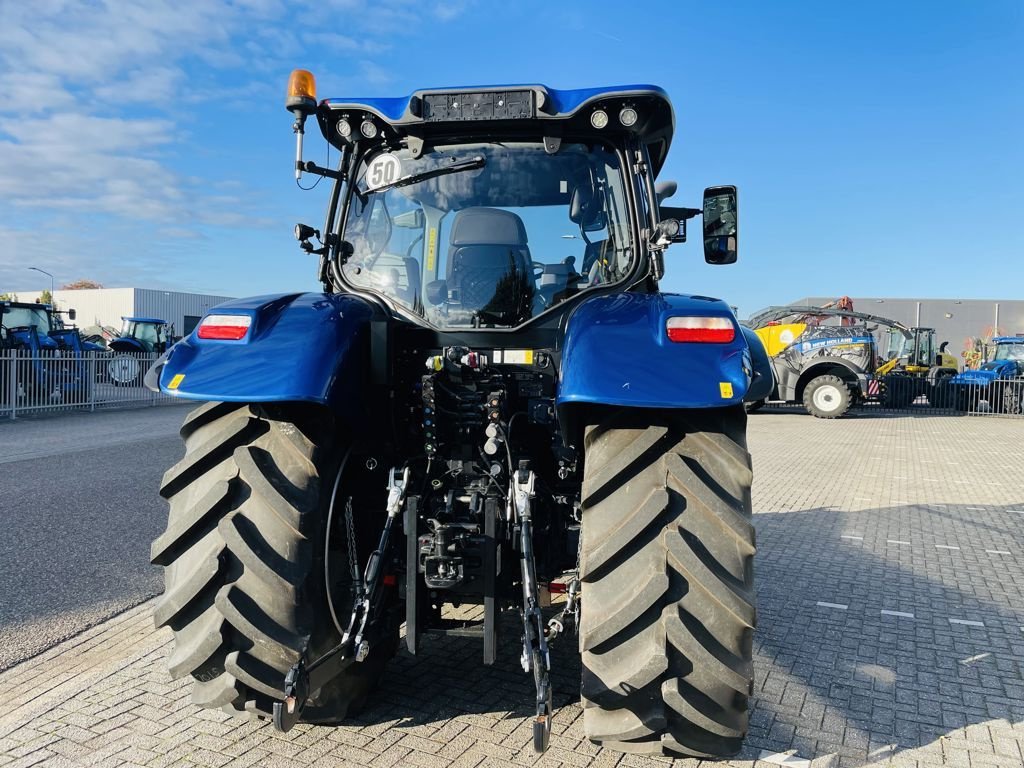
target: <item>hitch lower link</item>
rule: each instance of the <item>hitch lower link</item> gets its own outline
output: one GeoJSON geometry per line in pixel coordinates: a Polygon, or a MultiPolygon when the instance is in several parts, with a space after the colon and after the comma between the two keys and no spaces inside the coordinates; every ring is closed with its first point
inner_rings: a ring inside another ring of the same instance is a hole
{"type": "Polygon", "coordinates": [[[276,730],[286,733],[297,723],[308,700],[351,664],[364,661],[370,653],[370,642],[364,637],[372,610],[379,599],[382,583],[384,555],[388,550],[394,520],[400,514],[410,475],[410,468],[406,467],[400,472],[393,467],[389,474],[387,515],[378,546],[370,556],[364,573],[360,575],[356,555],[354,523],[350,500],[346,507],[346,523],[350,566],[352,570],[354,599],[348,626],[336,646],[308,665],[304,656],[286,674],[284,684],[284,700],[273,704],[273,723],[276,730]]]}
{"type": "Polygon", "coordinates": [[[533,673],[536,694],[535,701],[536,707],[533,725],[533,742],[536,753],[544,753],[549,746],[553,708],[552,689],[550,679],[550,644],[565,631],[565,624],[576,619],[578,608],[579,582],[577,577],[570,583],[566,605],[561,614],[545,624],[541,609],[533,548],[531,500],[535,495],[536,476],[529,468],[528,462],[523,461],[515,475],[512,493],[514,506],[520,529],[520,552],[522,572],[523,608],[521,613],[523,624],[523,644],[521,662],[524,672],[533,673]]]}

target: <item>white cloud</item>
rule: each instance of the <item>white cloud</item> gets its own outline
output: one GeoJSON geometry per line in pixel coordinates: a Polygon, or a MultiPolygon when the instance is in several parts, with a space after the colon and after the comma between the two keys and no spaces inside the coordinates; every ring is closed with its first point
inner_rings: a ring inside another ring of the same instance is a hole
{"type": "Polygon", "coordinates": [[[261,198],[231,180],[191,177],[175,170],[182,155],[214,157],[218,148],[204,146],[192,134],[190,112],[216,100],[220,107],[282,98],[281,73],[343,54],[350,60],[349,71],[331,73],[334,85],[379,87],[393,82],[392,74],[378,61],[383,52],[416,36],[409,20],[428,15],[446,22],[465,12],[466,0],[443,0],[423,6],[418,0],[127,0],[0,0],[0,169],[0,284],[22,283],[26,262],[37,260],[68,274],[121,283],[128,277],[158,279],[162,268],[143,256],[127,265],[109,254],[114,239],[121,253],[125,244],[182,243],[204,237],[203,227],[250,228],[270,225],[261,198]],[[235,83],[227,93],[221,85],[228,77],[235,83]]]}

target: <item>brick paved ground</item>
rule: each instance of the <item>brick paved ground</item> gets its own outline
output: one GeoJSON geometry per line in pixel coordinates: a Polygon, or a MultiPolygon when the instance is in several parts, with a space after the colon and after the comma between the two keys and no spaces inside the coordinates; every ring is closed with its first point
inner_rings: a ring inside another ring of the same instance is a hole
{"type": "MultiPolygon", "coordinates": [[[[851,766],[1021,766],[1024,739],[1024,422],[953,417],[849,418],[832,424],[793,413],[752,416],[751,445],[755,460],[760,622],[756,644],[757,681],[748,746],[730,765],[851,766]]],[[[558,708],[550,752],[540,759],[530,750],[529,681],[518,669],[513,647],[493,669],[463,663],[480,652],[473,640],[437,640],[415,664],[406,654],[395,659],[375,704],[359,719],[341,728],[299,727],[284,737],[262,723],[243,723],[191,707],[186,683],[170,681],[163,667],[169,635],[153,631],[146,603],[0,674],[0,766],[295,766],[490,765],[643,766],[653,762],[597,749],[583,739],[579,705],[573,700],[580,664],[569,646],[556,649],[558,708]]]]}

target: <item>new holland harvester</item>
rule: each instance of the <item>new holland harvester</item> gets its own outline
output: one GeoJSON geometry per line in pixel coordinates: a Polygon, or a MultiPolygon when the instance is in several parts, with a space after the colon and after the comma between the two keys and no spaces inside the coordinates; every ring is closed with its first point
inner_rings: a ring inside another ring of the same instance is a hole
{"type": "Polygon", "coordinates": [[[675,183],[655,184],[674,133],[673,111],[665,91],[648,84],[566,91],[535,85],[422,90],[404,98],[316,100],[313,75],[296,69],[286,96],[297,137],[296,179],[309,175],[333,182],[323,226],[295,226],[301,248],[316,259],[322,292],[262,296],[219,305],[151,369],[146,380],[168,394],[204,402],[181,427],[186,456],[165,474],[160,492],[170,503],[168,527],[152,546],[152,560],[164,567],[166,590],[155,610],[156,624],[173,629],[172,674],[193,677],[196,704],[269,718],[283,731],[300,722],[335,723],[362,708],[403,639],[409,654],[421,654],[439,632],[466,636],[464,664],[491,664],[510,648],[534,683],[534,747],[543,752],[551,732],[553,644],[577,643],[582,657],[582,699],[587,737],[618,750],[655,754],[715,756],[736,753],[746,732],[755,621],[749,455],[743,402],[765,397],[773,379],[763,347],[720,299],[660,292],[667,246],[685,240],[687,220],[701,216],[705,257],[712,264],[732,264],[738,255],[736,187],[708,188],[701,209],[663,206],[675,183]],[[303,160],[302,141],[309,116],[339,157],[330,169],[303,160]],[[467,624],[451,612],[469,606],[477,619],[467,624]]]}

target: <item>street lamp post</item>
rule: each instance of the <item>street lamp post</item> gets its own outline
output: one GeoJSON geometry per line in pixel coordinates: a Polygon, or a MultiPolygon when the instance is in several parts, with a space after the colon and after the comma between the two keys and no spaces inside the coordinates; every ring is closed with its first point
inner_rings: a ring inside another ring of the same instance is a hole
{"type": "Polygon", "coordinates": [[[28,269],[32,271],[36,271],[46,275],[50,277],[51,286],[50,297],[50,302],[53,303],[54,299],[53,292],[54,294],[54,276],[50,273],[46,271],[36,267],[29,267],[28,269]]]}

